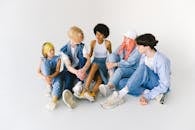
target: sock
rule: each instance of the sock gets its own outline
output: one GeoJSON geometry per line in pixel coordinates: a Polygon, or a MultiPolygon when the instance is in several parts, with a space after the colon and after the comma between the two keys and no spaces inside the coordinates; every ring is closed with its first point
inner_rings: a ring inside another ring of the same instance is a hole
{"type": "Polygon", "coordinates": [[[128,87],[126,85],[124,88],[119,91],[119,97],[122,98],[128,93],[128,87]]]}

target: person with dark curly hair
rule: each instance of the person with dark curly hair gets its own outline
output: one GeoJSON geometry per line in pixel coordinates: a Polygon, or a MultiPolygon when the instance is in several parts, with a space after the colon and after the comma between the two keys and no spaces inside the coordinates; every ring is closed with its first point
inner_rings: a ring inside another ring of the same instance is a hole
{"type": "MultiPolygon", "coordinates": [[[[94,56],[94,59],[92,63],[85,83],[81,92],[75,92],[75,96],[81,99],[86,99],[92,102],[94,101],[97,94],[99,90],[99,86],[101,83],[105,83],[105,85],[108,81],[108,71],[105,64],[108,53],[109,55],[112,51],[111,48],[111,43],[110,41],[106,39],[109,35],[109,29],[106,24],[98,23],[94,28],[94,33],[96,37],[96,39],[91,41],[90,46],[90,50],[89,55],[90,57],[94,56]],[[95,84],[92,88],[94,89],[90,90],[89,90],[92,80],[96,81],[95,82],[95,84]]],[[[75,90],[81,90],[79,89],[72,89],[75,90]]]]}
{"type": "Polygon", "coordinates": [[[136,96],[140,96],[141,94],[140,103],[142,105],[147,105],[150,101],[154,99],[160,95],[163,95],[168,92],[170,85],[170,76],[171,72],[170,67],[170,60],[163,54],[158,51],[155,47],[158,42],[155,37],[151,34],[144,34],[137,37],[136,40],[138,50],[142,55],[138,68],[135,71],[131,76],[130,78],[126,78],[121,80],[119,84],[125,87],[119,91],[114,91],[111,96],[106,99],[106,101],[101,104],[103,108],[107,109],[116,107],[121,104],[125,102],[124,98],[128,93],[136,96]]]}

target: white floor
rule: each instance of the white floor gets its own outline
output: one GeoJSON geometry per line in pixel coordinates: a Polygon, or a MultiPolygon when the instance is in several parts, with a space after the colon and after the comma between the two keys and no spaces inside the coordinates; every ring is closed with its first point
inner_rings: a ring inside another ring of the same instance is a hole
{"type": "Polygon", "coordinates": [[[194,26],[195,20],[194,14],[195,10],[193,0],[164,0],[160,1],[151,0],[147,1],[131,0],[95,0],[63,0],[59,1],[45,0],[0,0],[0,80],[0,130],[94,130],[104,130],[108,129],[121,130],[195,130],[195,74],[195,67],[194,52],[195,48],[194,39],[195,30],[194,26]],[[172,65],[172,80],[171,91],[168,97],[166,104],[161,105],[156,102],[152,102],[146,106],[139,105],[139,99],[131,96],[126,97],[126,103],[112,110],[103,110],[99,104],[103,99],[102,96],[98,98],[97,102],[91,103],[84,101],[78,102],[78,106],[74,110],[70,110],[60,101],[58,108],[52,112],[46,111],[45,106],[49,101],[44,95],[44,86],[42,82],[36,75],[36,69],[41,53],[41,44],[46,41],[52,41],[59,50],[66,41],[67,30],[71,26],[76,25],[84,29],[86,43],[94,38],[92,30],[95,24],[100,22],[108,24],[111,30],[111,39],[113,46],[117,47],[120,42],[122,34],[131,26],[137,30],[140,34],[147,32],[158,34],[157,38],[160,42],[158,46],[160,50],[170,57],[172,65]]]}
{"type": "Polygon", "coordinates": [[[18,66],[23,64],[22,60],[20,63],[16,63],[14,68],[9,71],[2,69],[2,74],[6,76],[3,77],[0,94],[1,96],[0,119],[0,129],[3,130],[45,130],[62,129],[66,130],[69,129],[73,130],[86,129],[111,129],[109,128],[118,129],[132,129],[141,130],[145,129],[150,130],[165,130],[163,129],[172,130],[195,130],[194,120],[195,122],[195,106],[194,100],[195,98],[193,80],[194,78],[191,74],[184,79],[182,75],[180,75],[175,72],[172,76],[172,90],[165,105],[161,105],[156,102],[155,101],[146,106],[139,105],[138,98],[130,96],[126,96],[126,103],[112,110],[103,110],[99,104],[103,99],[102,97],[98,97],[97,103],[90,103],[87,101],[78,101],[78,106],[73,110],[68,109],[61,100],[56,110],[52,112],[46,111],[45,106],[49,100],[48,98],[44,96],[44,86],[41,80],[36,77],[35,68],[32,64],[23,68],[18,66]],[[6,72],[14,72],[11,76],[6,72]],[[18,71],[13,69],[18,67],[18,71]]]}

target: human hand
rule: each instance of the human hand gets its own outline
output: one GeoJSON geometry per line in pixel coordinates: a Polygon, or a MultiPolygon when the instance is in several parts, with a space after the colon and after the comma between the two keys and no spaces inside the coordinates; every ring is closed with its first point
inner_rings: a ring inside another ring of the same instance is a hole
{"type": "Polygon", "coordinates": [[[140,99],[140,104],[143,105],[147,105],[148,103],[148,101],[143,95],[140,99]]]}
{"type": "Polygon", "coordinates": [[[79,80],[84,80],[85,79],[87,75],[85,71],[81,70],[78,70],[77,73],[77,78],[81,79],[79,80]]]}
{"type": "Polygon", "coordinates": [[[107,69],[111,69],[115,67],[116,67],[116,63],[110,62],[108,62],[106,63],[107,69]]]}
{"type": "Polygon", "coordinates": [[[52,78],[48,77],[50,76],[46,76],[44,77],[46,84],[52,85],[50,84],[52,84],[52,78]]]}

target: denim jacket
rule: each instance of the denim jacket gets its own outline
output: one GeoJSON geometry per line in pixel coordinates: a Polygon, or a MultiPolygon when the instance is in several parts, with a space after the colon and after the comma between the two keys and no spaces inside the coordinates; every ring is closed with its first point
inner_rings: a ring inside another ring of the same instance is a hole
{"type": "Polygon", "coordinates": [[[115,52],[112,52],[119,57],[118,67],[125,68],[131,67],[135,69],[136,69],[139,64],[139,62],[141,55],[138,51],[137,48],[134,48],[132,52],[131,51],[130,55],[127,60],[124,60],[125,52],[118,54],[118,49],[120,48],[117,48],[115,52]]]}
{"type": "MultiPolygon", "coordinates": [[[[68,56],[72,64],[72,62],[74,57],[72,56],[71,49],[71,45],[69,41],[68,43],[61,48],[60,51],[68,56]]],[[[84,56],[83,57],[83,52],[84,44],[82,43],[75,45],[77,46],[75,51],[76,57],[78,62],[80,62],[80,60],[82,60],[84,56]]],[[[75,63],[77,64],[72,66],[76,66],[74,67],[78,66],[79,63],[75,63]]]]}

